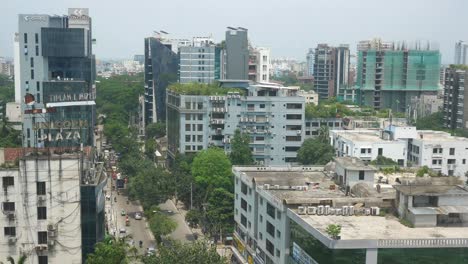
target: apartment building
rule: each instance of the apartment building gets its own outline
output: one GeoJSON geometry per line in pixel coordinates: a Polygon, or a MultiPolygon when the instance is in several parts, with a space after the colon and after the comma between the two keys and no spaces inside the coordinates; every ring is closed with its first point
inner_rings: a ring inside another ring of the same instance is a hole
{"type": "Polygon", "coordinates": [[[379,156],[384,156],[393,160],[401,166],[406,166],[408,144],[405,140],[397,139],[395,140],[383,137],[382,132],[377,130],[330,130],[330,136],[331,144],[334,148],[337,157],[356,157],[365,161],[370,161],[374,160],[379,156]]]}
{"type": "Polygon", "coordinates": [[[454,60],[454,64],[461,65],[459,64],[468,65],[468,43],[465,43],[467,42],[459,40],[455,45],[455,51],[454,60]]]}
{"type": "Polygon", "coordinates": [[[27,263],[39,264],[56,263],[84,263],[87,254],[94,252],[94,245],[103,239],[105,234],[104,225],[104,195],[102,191],[106,183],[106,175],[102,165],[94,162],[89,148],[85,148],[83,152],[70,149],[59,148],[37,149],[5,149],[1,149],[2,157],[12,165],[19,156],[19,164],[17,168],[4,169],[0,170],[3,191],[0,195],[3,214],[0,219],[4,235],[0,237],[0,255],[4,258],[10,256],[17,260],[23,254],[27,256],[27,263]]]}
{"type": "Polygon", "coordinates": [[[196,82],[200,83],[212,83],[220,78],[219,75],[219,47],[216,47],[212,38],[210,37],[194,37],[190,46],[180,46],[178,50],[179,64],[179,83],[186,83],[196,82]]]}
{"type": "Polygon", "coordinates": [[[411,102],[411,98],[425,94],[436,95],[439,88],[440,52],[428,44],[415,43],[413,46],[405,43],[384,42],[379,39],[374,39],[369,41],[362,41],[358,43],[357,76],[356,86],[357,92],[357,102],[362,105],[368,105],[378,109],[390,108],[395,111],[400,112],[405,112],[411,102]]]}
{"type": "Polygon", "coordinates": [[[21,104],[21,110],[23,114],[23,147],[29,147],[88,146],[92,146],[94,139],[95,107],[95,60],[91,50],[93,44],[91,22],[88,9],[84,8],[68,8],[68,15],[62,16],[53,16],[37,14],[19,14],[18,32],[15,42],[15,62],[18,62],[15,80],[15,101],[21,104]],[[63,124],[65,120],[70,122],[63,124]]]}
{"type": "MultiPolygon", "coordinates": [[[[234,215],[236,226],[234,234],[234,246],[239,252],[238,263],[273,263],[277,264],[290,263],[341,263],[364,263],[368,264],[393,263],[415,259],[427,259],[437,262],[457,263],[464,260],[468,253],[466,247],[468,243],[466,227],[458,225],[417,228],[411,228],[401,224],[396,216],[383,213],[392,208],[397,198],[394,188],[374,188],[375,179],[365,180],[357,184],[360,188],[352,188],[349,194],[336,187],[336,179],[329,175],[320,167],[236,167],[232,169],[235,176],[235,202],[234,215]],[[333,237],[325,231],[333,223],[341,226],[339,237],[333,237]],[[361,195],[358,189],[366,189],[366,195],[361,195]],[[438,237],[432,235],[437,231],[438,237]]],[[[351,162],[339,163],[350,170],[358,165],[351,162]]],[[[425,192],[420,192],[419,196],[430,195],[430,188],[425,192]]],[[[452,196],[454,202],[464,199],[452,196]]]]}
{"type": "MultiPolygon", "coordinates": [[[[167,100],[168,104],[167,128],[168,132],[168,155],[173,158],[178,153],[191,153],[206,149],[210,146],[223,147],[228,153],[230,150],[230,140],[237,129],[249,134],[251,138],[251,147],[254,159],[259,164],[282,164],[296,162],[296,153],[304,140],[304,116],[305,98],[300,95],[298,88],[285,87],[275,84],[262,83],[258,84],[251,84],[245,83],[245,89],[231,90],[227,88],[211,87],[213,95],[191,95],[189,90],[182,93],[177,91],[177,87],[168,92],[167,100]]],[[[226,83],[222,85],[240,87],[239,84],[226,83]]]]}
{"type": "Polygon", "coordinates": [[[257,82],[269,83],[270,65],[270,49],[263,47],[250,47],[249,52],[249,69],[248,76],[250,81],[257,82]]]}
{"type": "Polygon", "coordinates": [[[467,80],[468,72],[466,69],[458,69],[453,67],[446,69],[445,74],[444,95],[443,100],[444,126],[450,129],[468,129],[468,82],[464,82],[466,78],[467,80]]]}
{"type": "Polygon", "coordinates": [[[223,74],[224,79],[239,80],[248,80],[249,60],[248,32],[248,30],[244,28],[240,27],[234,28],[229,26],[225,36],[225,57],[224,64],[225,74],[223,74]]]}

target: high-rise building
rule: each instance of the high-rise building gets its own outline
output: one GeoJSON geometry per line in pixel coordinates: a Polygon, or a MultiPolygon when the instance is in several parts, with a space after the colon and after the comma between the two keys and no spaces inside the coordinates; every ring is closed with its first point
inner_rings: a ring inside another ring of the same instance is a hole
{"type": "Polygon", "coordinates": [[[314,62],[314,57],[315,59],[314,53],[314,49],[310,48],[307,53],[306,56],[306,75],[309,76],[313,76],[314,62]]]}
{"type": "Polygon", "coordinates": [[[177,82],[178,69],[177,44],[178,42],[165,38],[163,34],[157,34],[157,36],[145,38],[145,81],[145,94],[144,103],[142,106],[144,112],[145,124],[166,120],[166,88],[171,83],[177,82]]]}
{"type": "Polygon", "coordinates": [[[217,48],[212,38],[210,37],[194,37],[191,45],[179,47],[178,53],[179,55],[179,83],[190,83],[194,82],[201,83],[211,83],[220,78],[216,76],[216,56],[217,48]]]}
{"type": "Polygon", "coordinates": [[[375,39],[370,41],[361,41],[358,45],[357,78],[356,87],[358,93],[357,98],[357,102],[363,105],[371,106],[375,109],[379,109],[390,108],[398,112],[405,112],[413,97],[417,97],[423,94],[437,94],[439,87],[440,52],[429,45],[423,45],[417,43],[411,47],[404,43],[383,42],[379,39],[375,39]]]}
{"type": "Polygon", "coordinates": [[[23,113],[23,146],[28,147],[80,146],[78,145],[92,146],[94,142],[95,104],[95,60],[92,51],[93,40],[92,38],[91,19],[88,14],[88,9],[70,8],[67,16],[31,15],[19,15],[19,27],[15,47],[15,62],[19,62],[18,69],[18,82],[15,91],[21,93],[15,100],[21,99],[21,109],[23,113]]]}
{"type": "Polygon", "coordinates": [[[341,88],[346,88],[348,84],[348,79],[350,63],[350,53],[348,45],[341,45],[338,47],[332,47],[327,44],[319,44],[315,50],[314,65],[314,89],[319,94],[319,98],[322,100],[338,96],[341,88]]]}
{"type": "Polygon", "coordinates": [[[460,40],[455,45],[455,49],[454,64],[462,64],[467,65],[468,63],[468,43],[465,42],[460,40]]]}
{"type": "Polygon", "coordinates": [[[451,68],[447,68],[445,74],[444,97],[443,109],[444,115],[444,124],[446,128],[453,129],[468,129],[468,82],[464,81],[468,79],[468,71],[453,67],[451,68]]]}
{"type": "Polygon", "coordinates": [[[254,82],[269,82],[270,62],[270,48],[259,47],[253,48],[252,46],[249,50],[249,70],[248,75],[250,80],[254,82]]]}
{"type": "Polygon", "coordinates": [[[248,33],[247,29],[238,27],[240,28],[227,28],[230,30],[226,31],[225,48],[225,79],[238,80],[248,80],[249,58],[248,33]]]}

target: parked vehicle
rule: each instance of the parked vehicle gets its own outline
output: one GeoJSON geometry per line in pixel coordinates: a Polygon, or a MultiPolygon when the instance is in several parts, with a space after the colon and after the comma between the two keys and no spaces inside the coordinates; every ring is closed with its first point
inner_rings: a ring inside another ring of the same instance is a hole
{"type": "Polygon", "coordinates": [[[142,217],[141,213],[137,212],[136,214],[135,212],[135,220],[141,220],[142,218],[142,217]]]}

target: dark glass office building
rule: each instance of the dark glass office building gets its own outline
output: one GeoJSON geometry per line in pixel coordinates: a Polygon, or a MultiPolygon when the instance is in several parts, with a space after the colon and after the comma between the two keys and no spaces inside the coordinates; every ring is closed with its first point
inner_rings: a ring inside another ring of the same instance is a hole
{"type": "Polygon", "coordinates": [[[161,39],[150,37],[145,39],[145,95],[144,110],[145,124],[166,120],[166,87],[172,83],[177,82],[178,70],[178,56],[172,49],[172,44],[168,43],[164,44],[161,39]]]}

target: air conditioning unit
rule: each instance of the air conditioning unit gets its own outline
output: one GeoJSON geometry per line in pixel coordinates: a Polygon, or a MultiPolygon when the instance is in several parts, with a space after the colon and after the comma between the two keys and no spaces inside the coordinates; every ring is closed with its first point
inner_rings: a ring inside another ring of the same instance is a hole
{"type": "Polygon", "coordinates": [[[328,205],[327,204],[324,208],[324,215],[328,215],[330,211],[330,206],[328,205]]]}
{"type": "Polygon", "coordinates": [[[354,215],[354,206],[349,206],[349,210],[348,213],[350,216],[354,215]]]}
{"type": "Polygon", "coordinates": [[[55,244],[55,240],[48,240],[48,246],[54,246],[55,244]]]}
{"type": "Polygon", "coordinates": [[[336,212],[335,208],[330,208],[329,215],[335,215],[335,210],[336,212]]]}
{"type": "Polygon", "coordinates": [[[269,190],[270,188],[270,184],[264,184],[263,187],[265,190],[269,190]]]}
{"type": "Polygon", "coordinates": [[[274,185],[274,188],[272,189],[280,189],[280,186],[278,185],[274,185]]]}
{"type": "Polygon", "coordinates": [[[336,208],[335,211],[335,213],[337,216],[342,215],[343,211],[342,213],[343,210],[340,208],[336,208]]]}
{"type": "Polygon", "coordinates": [[[7,212],[7,217],[10,221],[11,220],[15,219],[15,212],[7,212]]]}
{"type": "Polygon", "coordinates": [[[371,214],[371,209],[369,208],[365,208],[364,210],[364,214],[367,216],[371,214]]]}
{"type": "Polygon", "coordinates": [[[42,203],[46,202],[46,196],[45,195],[41,195],[37,197],[38,201],[38,203],[42,203]]]}
{"type": "Polygon", "coordinates": [[[55,225],[53,224],[48,224],[47,227],[48,231],[55,231],[56,229],[55,225]]]}
{"type": "Polygon", "coordinates": [[[8,243],[11,244],[15,244],[17,242],[17,238],[13,236],[9,236],[11,237],[8,237],[8,243]]]}
{"type": "Polygon", "coordinates": [[[52,231],[48,231],[48,237],[53,238],[57,237],[56,236],[56,231],[54,230],[52,231]]]}
{"type": "Polygon", "coordinates": [[[45,244],[40,244],[35,246],[36,251],[42,251],[47,250],[47,245],[45,244]]]}
{"type": "Polygon", "coordinates": [[[296,134],[297,133],[299,136],[301,134],[301,130],[297,130],[296,134]]]}
{"type": "Polygon", "coordinates": [[[372,207],[370,208],[371,212],[371,215],[378,216],[380,213],[380,208],[378,207],[372,207]]]}
{"type": "Polygon", "coordinates": [[[343,216],[347,216],[349,213],[349,207],[347,206],[342,206],[342,208],[343,216]]]}
{"type": "Polygon", "coordinates": [[[308,206],[307,209],[307,214],[311,215],[315,215],[317,212],[317,207],[312,206],[308,206]]]}
{"type": "Polygon", "coordinates": [[[306,213],[306,208],[303,206],[299,206],[298,209],[298,214],[301,215],[305,215],[306,213]]]}
{"type": "Polygon", "coordinates": [[[317,215],[323,215],[324,211],[324,206],[323,205],[319,205],[317,208],[317,215]]]}

